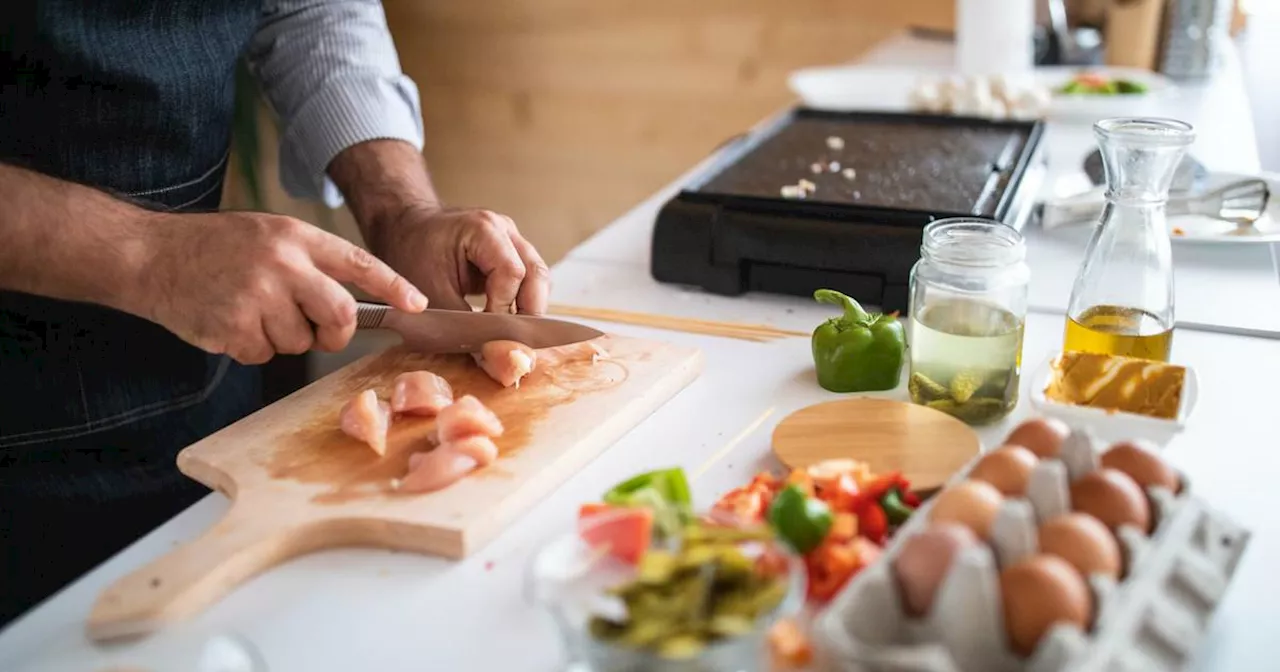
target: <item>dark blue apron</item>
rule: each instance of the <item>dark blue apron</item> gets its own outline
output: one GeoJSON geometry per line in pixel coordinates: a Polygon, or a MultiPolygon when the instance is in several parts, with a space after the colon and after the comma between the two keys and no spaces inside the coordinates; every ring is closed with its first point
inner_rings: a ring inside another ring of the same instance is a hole
{"type": "MultiPolygon", "coordinates": [[[[178,473],[173,462],[178,450],[255,410],[261,403],[260,371],[195,349],[154,323],[99,306],[52,300],[20,293],[0,292],[0,576],[0,625],[9,620],[206,494],[208,490],[178,473]]],[[[0,21],[0,160],[126,196],[153,209],[206,212],[218,209],[226,168],[233,108],[235,61],[250,39],[259,16],[259,0],[8,0],[0,21]]]]}

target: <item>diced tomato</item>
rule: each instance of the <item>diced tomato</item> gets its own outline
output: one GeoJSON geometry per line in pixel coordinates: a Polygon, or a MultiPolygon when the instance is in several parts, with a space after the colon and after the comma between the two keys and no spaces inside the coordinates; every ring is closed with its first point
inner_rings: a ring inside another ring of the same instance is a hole
{"type": "Polygon", "coordinates": [[[1081,73],[1075,77],[1077,82],[1085,86],[1094,87],[1104,87],[1108,84],[1108,80],[1104,75],[1097,73],[1081,73]]]}
{"type": "Polygon", "coordinates": [[[776,549],[767,549],[756,558],[755,566],[758,573],[765,576],[778,576],[785,575],[788,570],[788,561],[786,556],[776,549]]]}
{"type": "Polygon", "coordinates": [[[770,629],[768,636],[768,642],[772,661],[776,669],[792,669],[805,667],[812,661],[813,653],[810,640],[793,619],[785,618],[775,623],[770,629]]]}
{"type": "Polygon", "coordinates": [[[757,523],[763,521],[770,504],[780,482],[768,475],[758,476],[748,485],[733,489],[725,494],[712,506],[711,511],[719,517],[742,523],[757,523]]]}
{"type": "Polygon", "coordinates": [[[849,474],[841,474],[814,481],[817,486],[816,491],[817,497],[825,502],[835,511],[852,512],[859,491],[859,487],[854,477],[849,474]]]}
{"type": "Polygon", "coordinates": [[[805,469],[794,469],[788,476],[784,485],[798,485],[807,497],[814,497],[814,482],[812,478],[805,469]]]}
{"type": "Polygon", "coordinates": [[[808,594],[811,600],[821,603],[828,601],[837,594],[856,573],[876,560],[882,551],[879,546],[862,537],[855,537],[847,542],[837,542],[830,539],[809,554],[805,560],[808,571],[808,594]]]}
{"type": "Polygon", "coordinates": [[[843,512],[837,512],[834,517],[833,524],[829,532],[827,538],[836,542],[846,542],[850,541],[858,535],[858,521],[857,516],[851,513],[843,512]]]}
{"type": "Polygon", "coordinates": [[[653,511],[644,507],[617,507],[606,504],[592,503],[581,505],[579,513],[579,533],[582,539],[591,546],[606,548],[611,555],[625,562],[634,564],[638,562],[650,545],[654,520],[653,511]]]}

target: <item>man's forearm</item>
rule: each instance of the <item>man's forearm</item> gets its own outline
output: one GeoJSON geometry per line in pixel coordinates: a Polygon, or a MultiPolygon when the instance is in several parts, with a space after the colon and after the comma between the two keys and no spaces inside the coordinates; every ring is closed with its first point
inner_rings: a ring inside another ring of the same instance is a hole
{"type": "Polygon", "coordinates": [[[330,177],[343,193],[366,241],[373,245],[378,236],[380,228],[397,219],[408,209],[436,209],[441,207],[421,154],[409,143],[397,140],[372,140],[354,145],[340,152],[327,169],[330,177]]]}
{"type": "Polygon", "coordinates": [[[39,173],[0,163],[0,256],[0,288],[67,300],[91,302],[126,310],[128,289],[137,282],[146,259],[144,236],[148,211],[86,186],[55,179],[39,173]]]}

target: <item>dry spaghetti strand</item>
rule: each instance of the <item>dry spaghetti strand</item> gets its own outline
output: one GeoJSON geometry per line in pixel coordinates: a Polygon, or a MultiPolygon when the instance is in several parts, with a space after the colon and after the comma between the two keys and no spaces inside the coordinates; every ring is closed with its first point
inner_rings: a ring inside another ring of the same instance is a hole
{"type": "Polygon", "coordinates": [[[760,342],[765,342],[788,337],[808,337],[808,333],[781,329],[767,325],[725,322],[607,309],[552,304],[547,313],[647,327],[760,342]]]}

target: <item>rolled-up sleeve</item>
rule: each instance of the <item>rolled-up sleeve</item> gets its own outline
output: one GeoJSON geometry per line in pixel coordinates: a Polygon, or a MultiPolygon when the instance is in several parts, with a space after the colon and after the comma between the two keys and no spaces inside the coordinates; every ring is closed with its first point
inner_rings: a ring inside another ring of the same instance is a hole
{"type": "Polygon", "coordinates": [[[401,139],[422,150],[423,128],[418,87],[402,71],[381,4],[378,0],[264,0],[262,19],[245,55],[251,72],[255,75],[280,122],[280,179],[286,191],[296,198],[320,199],[331,208],[343,204],[343,196],[326,174],[327,166],[341,151],[353,145],[372,139],[401,139]]]}

